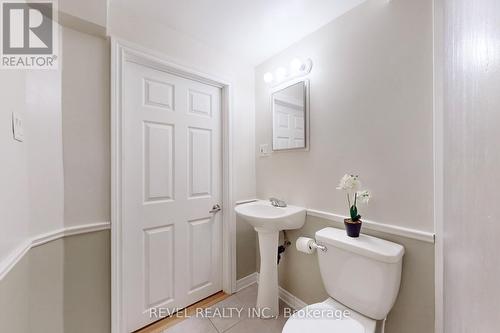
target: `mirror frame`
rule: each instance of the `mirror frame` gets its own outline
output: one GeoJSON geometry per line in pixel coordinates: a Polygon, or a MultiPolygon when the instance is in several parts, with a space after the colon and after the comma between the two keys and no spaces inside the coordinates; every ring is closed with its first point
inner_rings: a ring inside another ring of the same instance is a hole
{"type": "Polygon", "coordinates": [[[302,78],[298,78],[293,80],[285,82],[276,86],[271,89],[270,94],[271,125],[271,147],[273,152],[301,151],[309,151],[310,145],[309,143],[310,139],[310,113],[309,102],[310,98],[309,79],[302,78]],[[304,113],[305,111],[304,138],[305,143],[304,147],[293,148],[275,149],[274,144],[274,120],[275,122],[274,113],[274,94],[282,90],[301,82],[305,83],[304,84],[304,113]]]}

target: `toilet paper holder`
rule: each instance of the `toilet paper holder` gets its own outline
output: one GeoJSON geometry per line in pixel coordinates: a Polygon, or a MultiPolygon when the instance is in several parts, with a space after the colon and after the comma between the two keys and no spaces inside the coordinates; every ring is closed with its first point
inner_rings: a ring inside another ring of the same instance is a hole
{"type": "Polygon", "coordinates": [[[316,250],[324,252],[327,252],[327,247],[323,245],[316,243],[315,239],[301,236],[297,238],[296,243],[296,247],[298,251],[308,254],[313,254],[316,250]]]}

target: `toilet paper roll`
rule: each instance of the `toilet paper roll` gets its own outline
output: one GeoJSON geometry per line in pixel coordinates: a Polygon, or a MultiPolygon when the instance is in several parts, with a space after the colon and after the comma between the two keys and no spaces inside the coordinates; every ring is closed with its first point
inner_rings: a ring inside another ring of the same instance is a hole
{"type": "Polygon", "coordinates": [[[308,254],[310,254],[314,253],[315,249],[315,247],[313,247],[314,241],[314,239],[306,237],[299,237],[296,242],[296,247],[298,251],[308,254]]]}

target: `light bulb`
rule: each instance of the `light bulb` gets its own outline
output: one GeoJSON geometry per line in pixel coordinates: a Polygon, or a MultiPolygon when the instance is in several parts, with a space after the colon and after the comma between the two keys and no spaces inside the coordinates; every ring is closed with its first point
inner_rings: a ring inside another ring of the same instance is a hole
{"type": "Polygon", "coordinates": [[[263,78],[266,83],[269,83],[273,81],[273,74],[269,72],[265,73],[263,78]]]}
{"type": "Polygon", "coordinates": [[[301,60],[297,58],[296,58],[292,60],[290,64],[290,68],[293,73],[298,73],[303,68],[303,64],[301,60]]]}
{"type": "Polygon", "coordinates": [[[286,77],[287,73],[286,69],[283,67],[279,67],[276,71],[276,77],[277,81],[281,81],[286,77]]]}

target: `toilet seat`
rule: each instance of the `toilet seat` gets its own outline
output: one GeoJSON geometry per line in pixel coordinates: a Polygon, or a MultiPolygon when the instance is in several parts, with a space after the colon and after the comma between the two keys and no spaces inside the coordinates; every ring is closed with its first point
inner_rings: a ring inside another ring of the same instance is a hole
{"type": "Polygon", "coordinates": [[[333,333],[375,333],[376,321],[366,317],[356,312],[329,298],[326,301],[309,305],[300,310],[287,320],[282,331],[284,333],[294,333],[315,332],[320,333],[324,332],[333,333]],[[345,310],[349,310],[349,316],[345,317],[338,315],[345,310]]]}

